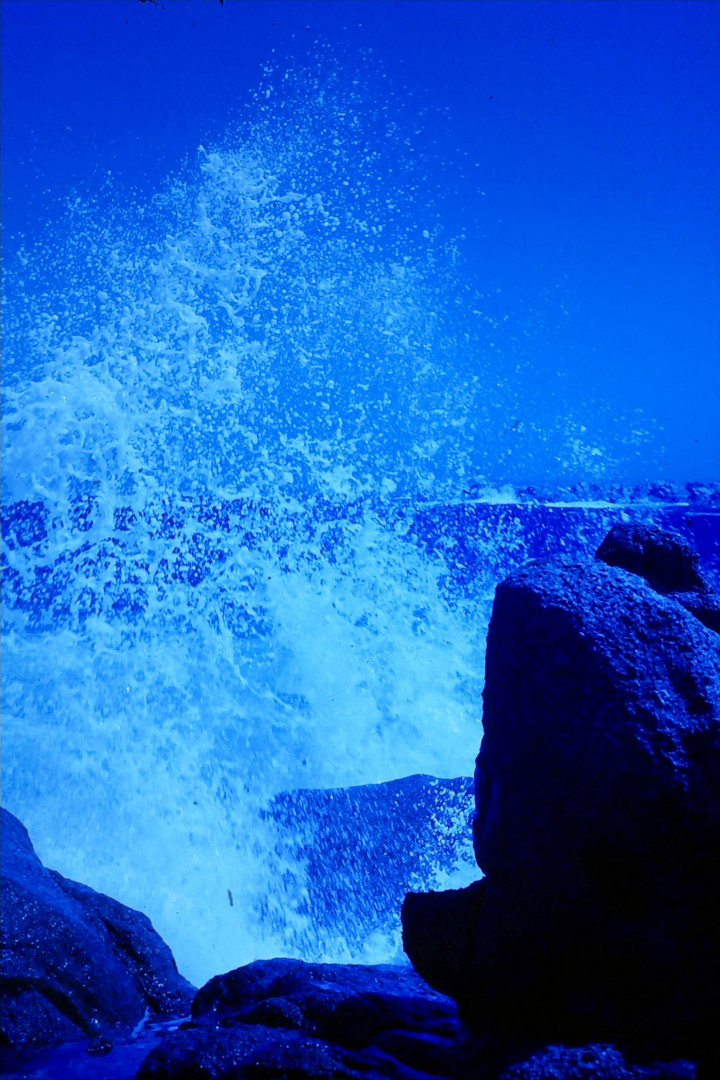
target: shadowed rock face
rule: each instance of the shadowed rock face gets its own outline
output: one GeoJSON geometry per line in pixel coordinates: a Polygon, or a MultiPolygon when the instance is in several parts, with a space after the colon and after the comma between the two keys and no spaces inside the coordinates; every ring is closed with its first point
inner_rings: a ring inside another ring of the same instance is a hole
{"type": "Polygon", "coordinates": [[[651,1058],[678,1054],[697,1059],[710,1055],[719,1016],[720,925],[720,666],[717,637],[673,598],[662,596],[636,574],[598,562],[576,563],[554,561],[530,563],[498,586],[488,638],[484,700],[484,738],[476,766],[475,853],[486,879],[457,893],[408,896],[403,911],[404,943],[415,968],[434,986],[457,999],[462,1015],[481,1040],[492,1030],[497,1060],[518,1060],[529,1046],[553,1043],[617,1042],[651,1058]]]}
{"type": "Polygon", "coordinates": [[[40,1046],[104,1035],[136,1024],[146,1015],[180,1015],[188,1009],[194,988],[178,974],[172,954],[144,915],[44,867],[36,855],[25,827],[5,809],[0,811],[2,828],[2,968],[0,986],[0,1045],[12,1047],[40,1046]]]}

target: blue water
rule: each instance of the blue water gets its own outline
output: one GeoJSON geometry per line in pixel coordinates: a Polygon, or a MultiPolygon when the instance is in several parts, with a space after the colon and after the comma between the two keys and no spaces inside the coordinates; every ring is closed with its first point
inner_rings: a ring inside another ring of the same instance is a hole
{"type": "MultiPolygon", "coordinates": [[[[40,126],[34,149],[20,140],[19,105],[10,106],[10,238],[3,279],[3,801],[24,821],[45,863],[148,913],[193,982],[260,956],[303,953],[302,898],[295,867],[284,877],[272,824],[263,812],[277,791],[378,782],[414,773],[468,776],[479,744],[484,641],[494,585],[537,548],[590,554],[613,519],[663,510],[622,506],[616,494],[580,511],[512,512],[521,485],[613,484],[666,479],[711,480],[707,391],[709,331],[695,343],[698,369],[702,416],[680,396],[671,468],[651,399],[638,401],[642,371],[607,397],[597,393],[597,360],[575,361],[565,329],[570,294],[564,271],[539,269],[530,289],[519,231],[509,240],[494,218],[483,250],[475,214],[486,187],[468,188],[452,118],[414,71],[412,94],[381,57],[327,46],[320,33],[311,53],[288,40],[281,56],[253,41],[255,72],[241,107],[214,108],[210,138],[181,130],[172,110],[174,161],[148,184],[148,147],[133,150],[117,126],[125,168],[107,169],[107,143],[59,138],[40,126]],[[39,171],[28,183],[46,217],[18,210],[21,150],[39,171]],[[66,178],[84,166],[87,173],[71,193],[66,178]],[[55,173],[36,163],[47,143],[55,173]],[[55,201],[40,194],[55,177],[55,201]]],[[[127,11],[135,34],[150,5],[62,5],[58,60],[72,89],[71,56],[91,55],[95,44],[72,10],[127,11]]],[[[397,921],[353,952],[328,926],[312,959],[375,961],[398,958],[397,921]]],[[[412,5],[415,35],[433,31],[444,5],[412,5]]],[[[376,5],[386,48],[393,5],[376,5]]],[[[27,44],[29,28],[11,16],[12,42],[27,44]]],[[[105,115],[96,101],[76,116],[79,125],[105,115]]],[[[465,884],[474,870],[464,862],[445,883],[465,884]]],[[[153,61],[137,51],[138,77],[147,79],[153,61]]],[[[492,197],[488,156],[476,165],[492,197]]],[[[118,123],[117,88],[106,113],[118,123]]],[[[188,40],[175,23],[169,46],[188,40]]],[[[156,63],[173,71],[173,49],[156,63]]],[[[157,129],[160,158],[172,156],[157,129]]],[[[255,15],[288,8],[258,4],[255,15]]],[[[48,49],[40,22],[33,40],[48,49]]]]}

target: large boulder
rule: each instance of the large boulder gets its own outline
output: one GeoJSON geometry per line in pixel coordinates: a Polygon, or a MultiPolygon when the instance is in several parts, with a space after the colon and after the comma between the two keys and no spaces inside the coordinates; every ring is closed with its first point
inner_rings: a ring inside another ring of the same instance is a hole
{"type": "Polygon", "coordinates": [[[6,809],[0,810],[2,865],[2,911],[0,993],[0,1046],[31,1048],[86,1038],[96,1039],[126,1030],[148,1016],[178,1016],[188,1011],[194,988],[179,975],[171,952],[144,915],[44,867],[36,855],[25,827],[6,809]]]}
{"type": "Polygon", "coordinates": [[[312,964],[288,958],[256,962],[216,977],[199,991],[192,1006],[192,1019],[149,1054],[137,1075],[137,1080],[183,1080],[191,1076],[211,1080],[291,1077],[295,1080],[317,1080],[343,1077],[367,1080],[426,1080],[452,1076],[458,1023],[454,1003],[429,988],[411,969],[386,965],[377,966],[312,964]]]}
{"type": "Polygon", "coordinates": [[[476,765],[475,853],[486,878],[463,891],[408,896],[403,909],[404,945],[415,967],[436,989],[455,997],[487,1060],[506,1064],[547,1043],[617,1043],[648,1059],[678,1056],[710,1060],[720,1013],[720,714],[720,661],[717,636],[673,598],[661,595],[637,574],[602,563],[554,561],[529,563],[498,586],[488,637],[484,699],[484,737],[476,765]]]}
{"type": "Polygon", "coordinates": [[[720,597],[701,568],[699,556],[683,537],[673,531],[638,522],[617,523],[607,535],[596,552],[596,557],[609,565],[623,568],[644,578],[655,591],[673,597],[708,627],[720,633],[720,597]]]}

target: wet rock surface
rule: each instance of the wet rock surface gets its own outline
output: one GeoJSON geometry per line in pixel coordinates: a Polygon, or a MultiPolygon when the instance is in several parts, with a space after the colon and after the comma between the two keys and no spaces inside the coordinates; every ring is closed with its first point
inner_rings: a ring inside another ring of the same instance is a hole
{"type": "Polygon", "coordinates": [[[96,1040],[97,1047],[114,1033],[134,1026],[148,1016],[180,1015],[188,1010],[194,989],[178,973],[172,954],[144,915],[44,867],[36,855],[25,827],[5,809],[1,810],[2,882],[2,957],[0,991],[0,1045],[7,1047],[37,1047],[83,1039],[96,1040]]]}
{"type": "MultiPolygon", "coordinates": [[[[486,878],[462,891],[409,895],[403,909],[404,942],[414,966],[432,985],[455,998],[472,1033],[466,1048],[468,1076],[495,1077],[548,1044],[616,1044],[635,1062],[701,1061],[708,1077],[718,1037],[720,932],[720,675],[717,637],[671,595],[661,595],[635,572],[593,561],[573,563],[554,560],[529,563],[498,586],[488,638],[483,742],[476,766],[475,853],[486,878]]],[[[664,585],[694,587],[692,560],[675,564],[673,551],[664,585]]],[[[517,1072],[517,1076],[615,1076],[616,1072],[580,1072],[577,1061],[569,1072],[517,1072]]],[[[670,1064],[649,1075],[678,1075],[670,1064]]]]}
{"type": "Polygon", "coordinates": [[[197,993],[192,1009],[192,1020],[149,1055],[138,1073],[138,1080],[202,1077],[211,1080],[267,1077],[318,1078],[335,1077],[410,1080],[453,1076],[458,1021],[455,1004],[429,988],[411,969],[386,965],[375,966],[310,964],[298,960],[278,959],[257,962],[214,978],[197,993]]]}

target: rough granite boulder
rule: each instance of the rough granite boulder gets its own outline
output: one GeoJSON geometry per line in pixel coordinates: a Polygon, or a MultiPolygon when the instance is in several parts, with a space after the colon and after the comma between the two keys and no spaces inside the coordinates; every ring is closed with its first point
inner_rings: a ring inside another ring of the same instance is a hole
{"type": "Polygon", "coordinates": [[[529,563],[498,586],[488,637],[484,699],[484,737],[476,765],[475,853],[485,879],[455,893],[408,895],[403,910],[404,944],[417,971],[434,987],[458,1000],[461,1016],[474,1033],[477,1064],[469,1075],[497,1076],[504,1067],[549,1044],[617,1044],[640,1059],[711,1061],[717,1044],[720,1007],[720,662],[717,636],[673,598],[661,595],[637,574],[599,562],[550,561],[529,563]]]}
{"type": "Polygon", "coordinates": [[[683,605],[706,626],[720,633],[720,597],[700,568],[700,557],[682,536],[672,531],[637,522],[615,524],[596,551],[596,558],[609,565],[623,568],[644,578],[655,591],[673,598],[683,605]]]}
{"type": "Polygon", "coordinates": [[[312,964],[287,958],[256,962],[214,978],[199,991],[192,1006],[192,1019],[149,1054],[137,1075],[137,1080],[185,1080],[191,1076],[208,1080],[234,1080],[290,1077],[294,1080],[320,1080],[324,1078],[359,1078],[366,1080],[434,1080],[453,1075],[458,1020],[454,1003],[429,988],[411,969],[387,965],[376,966],[312,964]]]}
{"type": "Polygon", "coordinates": [[[0,1046],[30,1048],[87,1038],[107,1037],[136,1024],[146,1016],[178,1016],[188,1012],[194,989],[178,973],[172,954],[146,916],[108,897],[45,868],[36,855],[25,827],[6,809],[0,810],[2,863],[2,919],[0,989],[0,1046]]]}

